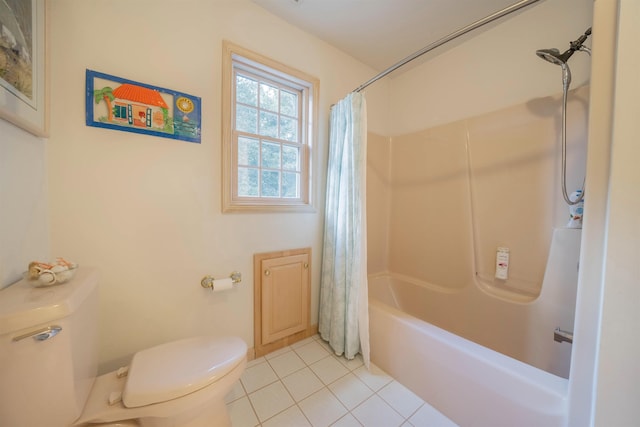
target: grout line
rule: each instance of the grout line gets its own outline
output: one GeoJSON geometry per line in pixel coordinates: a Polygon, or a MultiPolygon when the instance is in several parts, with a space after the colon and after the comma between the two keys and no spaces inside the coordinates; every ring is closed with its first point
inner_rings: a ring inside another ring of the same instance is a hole
{"type": "Polygon", "coordinates": [[[423,403],[414,411],[407,417],[406,422],[409,422],[413,427],[413,423],[410,420],[412,417],[418,413],[420,409],[424,407],[427,403],[423,401],[423,403]]]}
{"type": "Polygon", "coordinates": [[[385,373],[391,380],[377,390],[374,389],[354,373],[365,365],[364,364],[351,368],[340,361],[345,357],[336,355],[328,351],[325,347],[325,343],[317,334],[313,340],[304,345],[295,348],[288,346],[286,351],[283,351],[275,357],[268,358],[264,355],[264,360],[252,367],[258,366],[266,362],[268,367],[275,374],[276,380],[270,382],[248,393],[243,381],[239,381],[244,395],[226,404],[228,405],[239,400],[243,397],[247,398],[254,415],[258,422],[255,427],[260,427],[266,422],[289,410],[294,406],[313,427],[313,425],[307,414],[302,409],[300,403],[325,389],[334,397],[347,412],[337,419],[333,421],[332,425],[349,415],[362,427],[361,421],[353,414],[354,410],[362,405],[368,400],[375,395],[388,405],[393,411],[400,416],[403,422],[413,425],[409,420],[427,403],[423,401],[410,415],[406,417],[402,414],[389,402],[379,393],[383,389],[396,380],[392,377],[385,373]],[[260,419],[252,402],[249,395],[257,392],[276,383],[280,382],[293,402],[293,404],[264,420],[260,419]],[[373,394],[366,398],[351,409],[337,396],[329,386],[351,374],[373,394]],[[298,403],[282,380],[305,369],[306,367],[322,386],[320,389],[303,398],[298,403]],[[325,360],[327,357],[331,357],[346,369],[346,373],[326,384],[310,366],[325,360]],[[292,352],[302,361],[304,366],[281,377],[273,366],[270,361],[289,353],[292,352]],[[316,343],[321,346],[327,355],[309,364],[300,356],[296,350],[312,343],[316,343]]]}
{"type": "MultiPolygon", "coordinates": [[[[269,420],[290,409],[291,407],[296,406],[307,420],[311,423],[306,416],[306,415],[298,405],[294,397],[286,386],[284,382],[282,381],[283,377],[282,378],[270,364],[271,368],[274,372],[278,378],[278,380],[282,385],[285,390],[293,402],[293,405],[289,406],[278,413],[267,419],[265,422],[269,420]]],[[[279,356],[286,354],[294,350],[289,346],[287,347],[291,350],[281,353],[279,356]]],[[[286,376],[288,376],[303,369],[304,367],[291,373],[286,376]]],[[[268,364],[270,359],[266,359],[268,364]]],[[[306,368],[306,363],[301,359],[305,365],[306,368]]],[[[298,357],[300,356],[296,354],[298,357]]]]}

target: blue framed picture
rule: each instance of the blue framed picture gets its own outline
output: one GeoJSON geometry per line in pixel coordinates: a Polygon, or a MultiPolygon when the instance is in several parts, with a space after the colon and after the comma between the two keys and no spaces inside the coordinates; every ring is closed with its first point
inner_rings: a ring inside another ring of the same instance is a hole
{"type": "Polygon", "coordinates": [[[172,90],[161,88],[86,69],[86,125],[96,127],[145,134],[197,143],[201,143],[201,98],[172,90]]]}

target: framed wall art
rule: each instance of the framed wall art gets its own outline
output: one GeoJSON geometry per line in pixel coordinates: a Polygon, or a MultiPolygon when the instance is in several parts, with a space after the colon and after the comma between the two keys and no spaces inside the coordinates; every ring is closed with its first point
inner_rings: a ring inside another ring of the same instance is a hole
{"type": "Polygon", "coordinates": [[[195,96],[130,80],[86,69],[86,125],[90,126],[144,134],[198,143],[201,139],[201,99],[195,96]]]}
{"type": "Polygon", "coordinates": [[[0,117],[16,125],[37,136],[48,136],[48,74],[47,13],[46,0],[1,0],[0,5],[0,117]]]}

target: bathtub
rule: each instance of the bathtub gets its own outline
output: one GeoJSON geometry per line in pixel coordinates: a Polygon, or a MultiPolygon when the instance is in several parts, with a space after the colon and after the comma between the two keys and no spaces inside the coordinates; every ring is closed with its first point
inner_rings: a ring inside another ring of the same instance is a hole
{"type": "Polygon", "coordinates": [[[561,427],[566,425],[568,380],[572,345],[553,341],[555,327],[572,332],[580,240],[580,229],[555,229],[541,293],[535,300],[520,299],[500,292],[491,292],[476,283],[457,291],[447,291],[434,285],[391,273],[369,276],[369,305],[371,356],[372,361],[460,426],[496,427],[529,426],[561,427]]]}

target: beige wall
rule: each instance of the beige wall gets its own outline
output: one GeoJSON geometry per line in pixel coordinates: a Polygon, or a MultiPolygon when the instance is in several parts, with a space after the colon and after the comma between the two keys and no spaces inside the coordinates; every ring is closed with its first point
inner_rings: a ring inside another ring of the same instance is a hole
{"type": "Polygon", "coordinates": [[[49,232],[47,216],[47,201],[46,159],[47,147],[46,140],[34,136],[0,119],[0,289],[11,284],[20,279],[23,272],[27,270],[28,263],[34,259],[49,259],[49,232]]]}
{"type": "MultiPolygon", "coordinates": [[[[392,118],[392,135],[401,135],[475,116],[557,93],[561,90],[561,74],[560,67],[546,62],[535,55],[535,50],[555,47],[563,51],[569,47],[569,41],[574,40],[591,25],[593,0],[551,0],[537,3],[521,12],[476,31],[462,43],[448,44],[429,54],[391,81],[390,114],[392,118]]],[[[571,57],[571,68],[573,75],[573,87],[581,86],[589,80],[591,62],[586,54],[580,53],[571,57]]]]}
{"type": "MultiPolygon", "coordinates": [[[[50,206],[52,253],[101,269],[101,363],[109,368],[141,348],[175,338],[200,334],[237,335],[253,346],[253,300],[252,257],[254,253],[312,246],[312,322],[316,324],[322,239],[329,107],[375,72],[345,54],[269,14],[247,0],[210,1],[128,0],[95,0],[88,2],[57,0],[52,3],[52,120],[49,157],[50,206]],[[221,121],[221,40],[229,40],[320,78],[319,124],[313,164],[317,212],[304,214],[221,214],[221,121]],[[88,127],[84,123],[84,77],[86,68],[195,95],[202,97],[202,144],[88,127]],[[243,282],[235,290],[214,294],[200,287],[200,279],[206,274],[223,277],[235,270],[242,272],[243,282]]],[[[372,117],[384,117],[377,106],[386,105],[384,84],[366,94],[371,101],[381,97],[370,109],[372,117]]]]}

